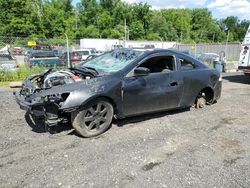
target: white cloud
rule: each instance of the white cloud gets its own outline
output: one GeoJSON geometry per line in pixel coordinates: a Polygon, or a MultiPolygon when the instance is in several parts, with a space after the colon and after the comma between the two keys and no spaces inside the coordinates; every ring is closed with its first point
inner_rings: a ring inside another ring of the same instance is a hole
{"type": "Polygon", "coordinates": [[[215,0],[208,5],[208,8],[218,12],[218,14],[221,14],[221,17],[231,16],[237,16],[241,19],[246,19],[250,20],[250,2],[246,0],[215,0]]]}
{"type": "Polygon", "coordinates": [[[216,18],[224,18],[228,16],[236,16],[240,18],[241,19],[245,19],[250,20],[250,0],[122,0],[129,3],[137,3],[141,2],[143,3],[147,3],[152,6],[152,9],[160,9],[167,8],[165,9],[174,8],[203,8],[201,7],[207,8],[211,11],[216,18]]]}

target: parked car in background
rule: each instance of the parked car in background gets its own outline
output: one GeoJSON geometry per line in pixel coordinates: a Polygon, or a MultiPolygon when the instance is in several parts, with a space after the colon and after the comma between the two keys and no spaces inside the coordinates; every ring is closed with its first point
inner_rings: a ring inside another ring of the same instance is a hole
{"type": "Polygon", "coordinates": [[[64,51],[59,49],[54,49],[52,50],[55,56],[57,57],[62,58],[64,54],[64,51]]]}
{"type": "Polygon", "coordinates": [[[22,51],[21,47],[14,47],[10,49],[11,54],[16,55],[22,55],[22,51]]]}
{"type": "Polygon", "coordinates": [[[65,65],[63,61],[63,60],[56,56],[52,50],[30,50],[32,51],[28,51],[26,55],[24,60],[27,65],[28,63],[30,67],[35,66],[41,66],[50,67],[59,66],[63,66],[65,65]]]}
{"type": "MultiPolygon", "coordinates": [[[[101,55],[101,53],[96,53],[95,49],[88,49],[84,50],[82,49],[80,50],[75,50],[69,53],[69,57],[70,63],[74,66],[89,59],[90,58],[91,58],[101,55]]],[[[63,59],[63,60],[66,65],[68,61],[67,52],[64,52],[63,59]]]]}
{"type": "Polygon", "coordinates": [[[94,49],[80,49],[72,51],[72,53],[78,53],[79,56],[81,56],[81,60],[84,61],[86,60],[89,55],[92,55],[96,53],[96,50],[94,49]]]}
{"type": "Polygon", "coordinates": [[[84,137],[91,137],[96,136],[106,131],[110,127],[113,117],[122,118],[143,114],[183,108],[189,107],[193,105],[197,108],[202,108],[207,104],[212,104],[220,98],[221,94],[222,83],[221,75],[216,69],[210,69],[202,63],[188,55],[172,50],[145,50],[120,49],[105,53],[73,68],[62,71],[54,71],[50,70],[42,74],[33,76],[24,80],[21,91],[15,93],[16,100],[21,109],[31,112],[33,117],[43,117],[48,126],[53,126],[62,121],[70,121],[77,132],[84,137]]]}
{"type": "Polygon", "coordinates": [[[198,54],[200,55],[196,58],[199,60],[203,62],[208,64],[209,65],[213,65],[213,62],[218,59],[219,59],[220,55],[219,57],[219,54],[215,53],[201,53],[203,54],[198,54]]]}
{"type": "Polygon", "coordinates": [[[198,54],[200,55],[196,58],[207,65],[211,68],[215,68],[215,67],[217,63],[221,64],[221,71],[224,72],[225,72],[225,61],[224,59],[222,60],[219,54],[215,53],[201,53],[203,54],[198,54]]]}
{"type": "Polygon", "coordinates": [[[14,58],[9,54],[1,54],[0,52],[0,71],[15,71],[19,69],[19,65],[17,63],[15,58],[14,58]]]}
{"type": "MultiPolygon", "coordinates": [[[[69,57],[70,63],[74,66],[80,63],[81,61],[81,55],[77,52],[69,52],[69,57]]],[[[63,57],[64,58],[62,58],[65,64],[69,63],[68,62],[68,53],[66,52],[64,52],[63,57]]]]}

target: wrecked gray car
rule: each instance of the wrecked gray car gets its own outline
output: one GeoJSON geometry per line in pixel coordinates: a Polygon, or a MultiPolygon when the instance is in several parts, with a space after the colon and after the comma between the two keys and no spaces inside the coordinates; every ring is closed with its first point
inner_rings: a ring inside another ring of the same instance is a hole
{"type": "Polygon", "coordinates": [[[104,54],[88,61],[75,68],[70,68],[63,71],[55,71],[49,70],[43,74],[33,76],[24,80],[21,91],[15,93],[16,100],[22,109],[27,111],[36,117],[44,117],[46,124],[50,126],[55,125],[62,121],[69,120],[77,132],[84,137],[91,137],[96,136],[104,132],[110,127],[113,117],[118,119],[136,115],[189,107],[194,105],[198,108],[202,108],[207,104],[212,104],[220,98],[222,85],[220,73],[214,69],[210,69],[199,61],[185,54],[171,50],[148,50],[118,49],[104,54]]]}

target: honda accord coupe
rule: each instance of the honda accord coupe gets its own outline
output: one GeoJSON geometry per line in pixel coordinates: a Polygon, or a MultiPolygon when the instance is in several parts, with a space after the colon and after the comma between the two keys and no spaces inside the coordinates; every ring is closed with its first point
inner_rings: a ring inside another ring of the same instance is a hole
{"type": "Polygon", "coordinates": [[[207,104],[212,104],[220,98],[222,85],[220,73],[217,70],[209,68],[201,62],[186,54],[173,50],[155,49],[151,50],[129,49],[119,49],[105,53],[95,58],[78,65],[77,67],[58,71],[49,70],[43,74],[35,75],[25,79],[20,91],[14,93],[17,102],[21,109],[25,110],[34,117],[43,117],[47,126],[57,125],[59,122],[67,120],[79,134],[85,137],[92,137],[101,134],[107,130],[111,125],[113,117],[119,119],[131,116],[190,107],[202,108],[207,104]]]}

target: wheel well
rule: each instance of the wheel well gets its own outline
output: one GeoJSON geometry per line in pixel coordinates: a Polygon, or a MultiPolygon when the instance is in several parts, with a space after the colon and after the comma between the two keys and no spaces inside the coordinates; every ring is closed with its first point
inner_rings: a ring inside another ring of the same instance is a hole
{"type": "Polygon", "coordinates": [[[109,102],[110,102],[111,106],[112,105],[114,109],[114,114],[117,114],[118,111],[117,106],[113,99],[109,97],[105,96],[100,96],[93,98],[89,100],[86,104],[92,103],[93,101],[100,100],[105,100],[109,102]]]}
{"type": "Polygon", "coordinates": [[[212,103],[214,97],[214,93],[213,89],[209,88],[211,87],[207,87],[205,88],[200,91],[198,96],[204,96],[206,100],[206,102],[211,103],[212,103]]]}

